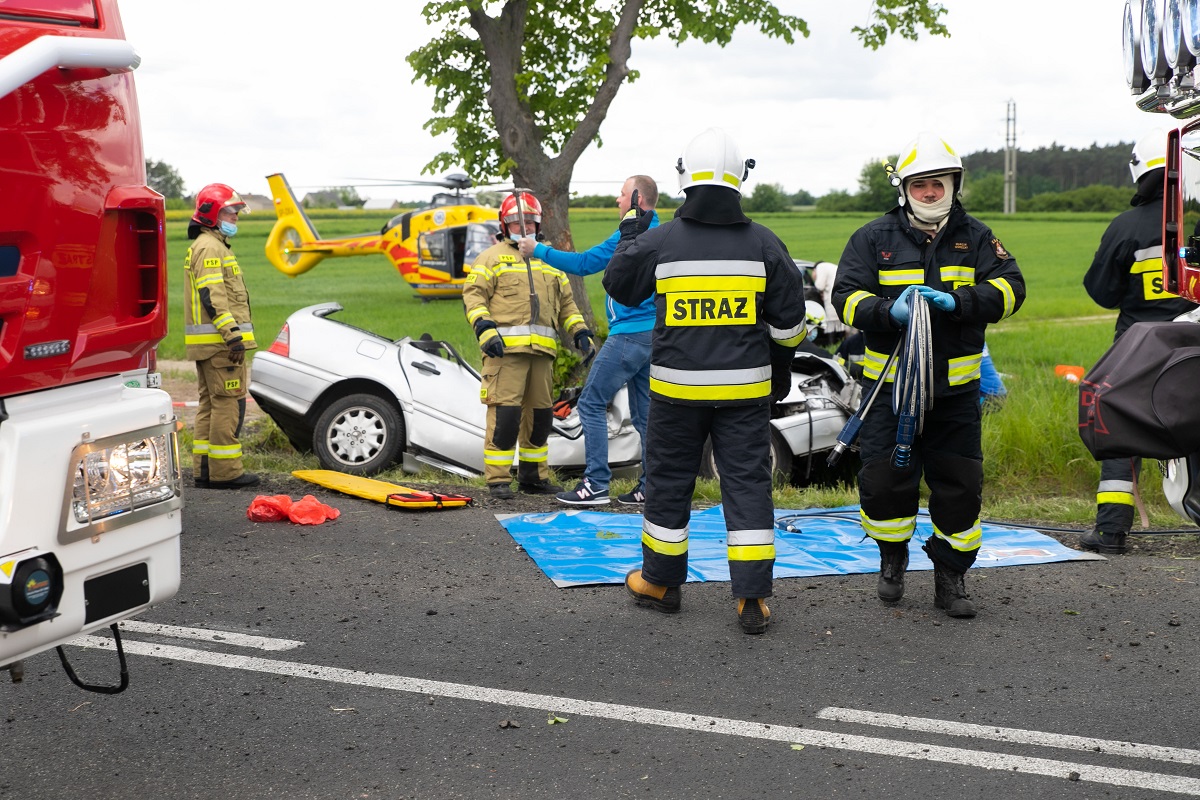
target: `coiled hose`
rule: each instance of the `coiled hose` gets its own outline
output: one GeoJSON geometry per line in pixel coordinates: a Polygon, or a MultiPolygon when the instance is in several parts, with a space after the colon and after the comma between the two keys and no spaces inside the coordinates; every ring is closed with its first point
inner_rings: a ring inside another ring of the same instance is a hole
{"type": "Polygon", "coordinates": [[[911,449],[916,436],[923,432],[923,416],[933,403],[933,364],[929,306],[925,298],[917,292],[911,292],[908,299],[910,309],[908,322],[902,341],[893,390],[892,409],[898,418],[896,445],[891,458],[891,466],[896,469],[907,469],[911,463],[911,449]]]}

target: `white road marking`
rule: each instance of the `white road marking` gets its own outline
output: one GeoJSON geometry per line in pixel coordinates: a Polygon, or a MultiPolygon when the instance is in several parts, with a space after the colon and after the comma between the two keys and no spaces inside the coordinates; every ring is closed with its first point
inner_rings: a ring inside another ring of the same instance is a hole
{"type": "Polygon", "coordinates": [[[268,651],[280,651],[293,649],[305,645],[303,641],[280,639],[208,629],[184,627],[151,623],[129,619],[119,622],[121,630],[138,633],[157,635],[174,638],[210,641],[268,651]]]}
{"type": "MultiPolygon", "coordinates": [[[[128,653],[204,665],[458,699],[552,712],[560,716],[578,715],[664,727],[829,748],[1068,779],[1075,773],[1076,780],[1173,793],[1200,796],[1200,779],[1030,757],[1024,757],[776,725],[514,691],[245,656],[195,650],[187,648],[132,641],[123,644],[128,653]]],[[[113,651],[115,642],[108,638],[88,635],[71,640],[70,645],[113,651]]]]}
{"type": "Polygon", "coordinates": [[[819,710],[817,717],[821,719],[895,728],[908,730],[1076,750],[1108,753],[1128,757],[1153,759],[1182,764],[1200,764],[1200,751],[1122,741],[1108,740],[1019,729],[998,727],[878,713],[834,707],[819,710]]]}

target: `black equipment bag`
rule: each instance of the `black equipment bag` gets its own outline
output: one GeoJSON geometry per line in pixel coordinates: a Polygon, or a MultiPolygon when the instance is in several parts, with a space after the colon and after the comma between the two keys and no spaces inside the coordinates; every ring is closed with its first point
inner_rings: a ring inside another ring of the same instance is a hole
{"type": "Polygon", "coordinates": [[[1079,431],[1083,443],[1097,460],[1137,456],[1159,459],[1181,458],[1200,450],[1200,350],[1200,324],[1185,322],[1143,322],[1132,325],[1101,358],[1080,383],[1079,408],[1079,431]]]}

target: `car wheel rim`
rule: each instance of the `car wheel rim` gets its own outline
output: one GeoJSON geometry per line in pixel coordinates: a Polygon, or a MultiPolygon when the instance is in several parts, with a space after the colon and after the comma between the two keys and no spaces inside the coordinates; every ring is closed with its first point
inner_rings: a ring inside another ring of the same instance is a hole
{"type": "Polygon", "coordinates": [[[388,439],[388,430],[381,417],[370,409],[360,407],[348,409],[334,419],[327,432],[327,439],[331,455],[340,463],[351,466],[362,465],[377,456],[384,448],[388,439]]]}

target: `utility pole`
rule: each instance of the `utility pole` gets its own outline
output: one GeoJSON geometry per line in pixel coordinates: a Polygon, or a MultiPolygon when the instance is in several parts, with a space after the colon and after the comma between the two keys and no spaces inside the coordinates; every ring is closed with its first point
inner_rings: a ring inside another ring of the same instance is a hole
{"type": "Polygon", "coordinates": [[[1010,99],[1007,104],[1005,161],[1004,172],[1004,214],[1014,214],[1016,209],[1016,163],[1017,159],[1016,140],[1016,102],[1010,99]]]}

